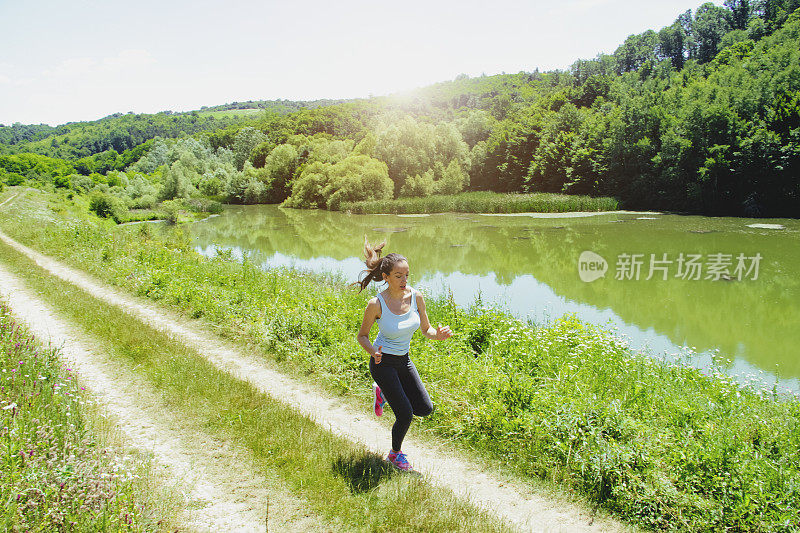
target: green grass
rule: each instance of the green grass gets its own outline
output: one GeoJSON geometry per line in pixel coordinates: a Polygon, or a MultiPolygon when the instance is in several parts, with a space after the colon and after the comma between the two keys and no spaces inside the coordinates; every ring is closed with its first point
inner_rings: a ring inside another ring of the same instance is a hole
{"type": "MultiPolygon", "coordinates": [[[[432,343],[416,335],[411,352],[438,410],[414,427],[467,446],[529,477],[555,481],[637,525],[653,529],[791,531],[800,528],[800,403],[758,386],[740,387],[716,368],[706,372],[656,360],[646,354],[634,353],[610,334],[567,315],[544,327],[523,323],[503,313],[479,306],[463,310],[446,298],[427,302],[432,323],[449,323],[457,334],[445,343],[432,343]]],[[[0,225],[26,243],[134,293],[176,307],[189,316],[204,318],[222,333],[283,364],[285,369],[340,393],[367,401],[370,381],[364,352],[354,340],[368,295],[358,295],[339,279],[286,270],[261,271],[250,263],[238,264],[223,255],[209,260],[194,253],[180,228],[105,228],[80,219],[46,223],[51,213],[33,200],[14,208],[25,216],[0,220],[0,225]]]]}
{"type": "Polygon", "coordinates": [[[487,213],[518,213],[533,212],[554,213],[578,211],[608,211],[618,209],[618,203],[615,199],[605,197],[597,198],[582,196],[545,193],[521,194],[507,194],[488,192],[467,192],[454,195],[435,195],[427,197],[403,198],[388,200],[345,202],[341,204],[340,210],[360,214],[382,213],[403,214],[452,212],[487,213]]]}
{"type": "Polygon", "coordinates": [[[424,480],[394,474],[393,470],[377,467],[383,460],[359,446],[333,435],[304,416],[215,367],[203,357],[170,337],[154,330],[123,312],[92,297],[68,283],[52,278],[19,253],[2,244],[0,248],[0,260],[11,267],[65,316],[88,332],[113,359],[122,361],[144,377],[164,399],[167,408],[179,411],[192,420],[199,431],[238,442],[250,450],[255,458],[255,468],[265,474],[277,473],[282,484],[305,499],[313,512],[338,525],[337,530],[368,531],[507,531],[498,520],[460,500],[448,491],[434,487],[424,480]]]}
{"type": "Polygon", "coordinates": [[[44,346],[11,316],[11,308],[0,302],[0,452],[0,528],[4,531],[147,531],[159,529],[172,514],[163,514],[162,503],[147,496],[154,489],[146,482],[151,476],[146,463],[132,456],[125,456],[106,446],[91,425],[91,407],[85,407],[89,399],[73,373],[62,364],[59,349],[44,346]]]}

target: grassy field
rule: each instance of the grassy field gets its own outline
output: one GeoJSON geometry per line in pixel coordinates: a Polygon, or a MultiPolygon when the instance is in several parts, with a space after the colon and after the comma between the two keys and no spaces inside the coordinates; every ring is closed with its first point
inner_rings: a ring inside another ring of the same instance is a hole
{"type": "Polygon", "coordinates": [[[63,365],[58,349],[44,346],[11,316],[11,310],[0,302],[0,428],[0,498],[4,502],[0,512],[0,528],[5,531],[145,531],[166,529],[176,510],[158,499],[158,491],[147,481],[154,479],[148,461],[109,447],[100,417],[92,408],[91,400],[80,385],[75,374],[63,365]]]}
{"type": "Polygon", "coordinates": [[[386,213],[401,214],[454,212],[487,213],[517,213],[532,212],[555,213],[579,211],[609,211],[618,209],[618,201],[612,198],[595,198],[583,196],[543,193],[523,194],[506,194],[490,192],[466,192],[454,195],[436,195],[425,197],[403,198],[398,199],[354,202],[342,202],[340,210],[360,214],[386,213]]]}
{"type": "Polygon", "coordinates": [[[265,109],[257,108],[249,108],[247,109],[232,109],[228,110],[208,111],[198,111],[198,114],[202,115],[211,116],[218,118],[230,116],[254,116],[261,112],[265,109]]]}
{"type": "MultiPolygon", "coordinates": [[[[464,310],[446,298],[428,302],[432,323],[449,323],[456,333],[452,340],[433,344],[417,335],[412,344],[413,357],[438,409],[421,423],[423,430],[490,457],[527,476],[559,482],[602,507],[645,529],[793,531],[800,526],[800,405],[795,398],[784,398],[756,383],[742,388],[717,370],[707,373],[634,353],[610,334],[567,315],[541,328],[477,304],[464,310]]],[[[14,208],[21,216],[0,218],[0,227],[21,241],[136,294],[171,305],[190,316],[204,318],[224,334],[245,343],[291,372],[345,395],[367,401],[370,379],[363,352],[354,339],[368,295],[360,295],[346,286],[346,280],[287,270],[262,271],[246,261],[242,265],[223,255],[209,260],[194,253],[181,227],[115,227],[71,212],[72,206],[52,200],[60,214],[33,194],[14,208]]]]}

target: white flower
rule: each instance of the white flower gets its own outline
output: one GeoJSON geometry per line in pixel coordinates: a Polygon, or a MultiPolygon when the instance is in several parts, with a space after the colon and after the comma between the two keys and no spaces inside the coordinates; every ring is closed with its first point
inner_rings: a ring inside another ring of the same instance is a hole
{"type": "Polygon", "coordinates": [[[2,408],[4,410],[9,410],[13,409],[17,407],[17,403],[13,402],[12,403],[2,408]]]}

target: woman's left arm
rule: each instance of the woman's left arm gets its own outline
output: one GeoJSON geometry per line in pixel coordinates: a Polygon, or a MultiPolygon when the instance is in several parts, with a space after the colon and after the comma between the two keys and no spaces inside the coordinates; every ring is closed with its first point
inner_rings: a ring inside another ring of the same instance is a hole
{"type": "Polygon", "coordinates": [[[443,326],[439,325],[437,328],[433,328],[430,323],[426,311],[424,299],[420,292],[416,292],[417,304],[420,320],[420,329],[424,336],[433,340],[444,340],[452,336],[452,333],[449,326],[443,326]]]}

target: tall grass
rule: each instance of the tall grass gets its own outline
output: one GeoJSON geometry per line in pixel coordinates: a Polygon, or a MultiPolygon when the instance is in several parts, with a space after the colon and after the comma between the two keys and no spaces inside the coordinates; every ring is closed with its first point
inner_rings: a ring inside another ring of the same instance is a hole
{"type": "Polygon", "coordinates": [[[87,426],[84,414],[85,395],[74,374],[61,363],[58,350],[44,346],[13,319],[7,305],[0,303],[0,466],[0,528],[4,531],[142,531],[159,529],[158,516],[143,504],[142,491],[145,487],[139,476],[146,471],[128,456],[123,456],[103,447],[87,426]]]}
{"type": "Polygon", "coordinates": [[[401,214],[453,212],[488,213],[518,213],[531,212],[554,213],[578,211],[609,211],[618,209],[618,201],[613,198],[542,193],[522,194],[507,194],[488,192],[467,192],[454,195],[434,195],[426,197],[401,198],[397,199],[353,202],[342,202],[340,210],[360,214],[384,213],[401,214]]]}
{"type": "MultiPolygon", "coordinates": [[[[796,399],[780,397],[772,389],[763,389],[756,378],[750,386],[739,386],[714,367],[701,371],[633,352],[611,334],[567,316],[541,328],[477,304],[470,309],[458,308],[449,298],[428,301],[431,322],[451,324],[456,334],[449,342],[433,344],[416,335],[410,349],[438,410],[421,424],[428,430],[494,457],[529,476],[557,481],[634,523],[653,529],[791,531],[800,527],[800,406],[796,399]]],[[[64,226],[5,221],[0,223],[28,243],[130,291],[174,306],[191,316],[203,317],[227,334],[260,349],[265,356],[283,362],[286,370],[367,401],[370,380],[365,355],[354,339],[368,297],[347,289],[343,280],[287,270],[262,271],[249,263],[239,264],[223,257],[207,259],[193,253],[179,227],[160,235],[150,227],[134,231],[111,231],[84,223],[64,226]]]]}

